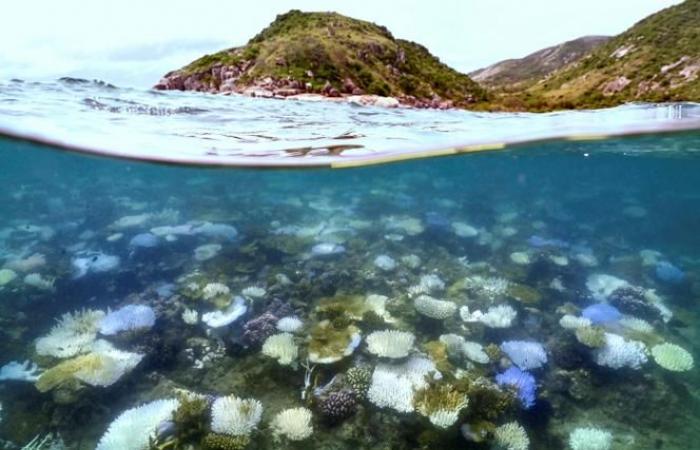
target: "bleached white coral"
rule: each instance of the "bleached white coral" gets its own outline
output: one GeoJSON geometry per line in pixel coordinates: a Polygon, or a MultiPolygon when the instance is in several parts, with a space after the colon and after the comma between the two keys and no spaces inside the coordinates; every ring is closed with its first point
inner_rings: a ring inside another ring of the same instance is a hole
{"type": "Polygon", "coordinates": [[[313,433],[313,427],[311,422],[312,418],[312,413],[308,408],[300,407],[283,410],[273,418],[271,425],[274,436],[282,436],[292,441],[299,441],[309,438],[313,433]]]}
{"type": "Polygon", "coordinates": [[[195,260],[202,262],[210,259],[214,257],[221,251],[222,247],[220,244],[207,244],[195,248],[194,252],[194,256],[195,260]]]}
{"type": "Polygon", "coordinates": [[[459,418],[459,413],[462,408],[457,409],[440,409],[431,413],[428,417],[429,421],[434,425],[439,428],[446,429],[456,423],[459,418]]]}
{"type": "Polygon", "coordinates": [[[480,344],[476,342],[466,341],[463,346],[463,352],[466,357],[470,360],[477,363],[484,364],[488,363],[490,361],[489,357],[484,350],[484,347],[480,344]]]}
{"type": "Polygon", "coordinates": [[[573,330],[584,327],[591,326],[592,322],[588,318],[575,316],[570,314],[566,314],[560,319],[559,323],[562,327],[566,329],[573,330]]]}
{"type": "Polygon", "coordinates": [[[528,253],[526,252],[512,252],[509,257],[512,262],[518,265],[527,265],[531,263],[532,262],[530,257],[528,253]]]}
{"type": "Polygon", "coordinates": [[[594,427],[581,427],[573,430],[569,436],[569,445],[572,450],[610,450],[612,443],[612,434],[605,430],[594,427]]]}
{"type": "Polygon", "coordinates": [[[430,359],[419,356],[414,356],[401,364],[389,364],[381,363],[376,366],[373,372],[370,387],[367,394],[370,402],[381,408],[390,408],[400,412],[406,413],[414,411],[414,391],[427,387],[426,376],[432,374],[433,379],[441,379],[442,376],[430,359]]]}
{"type": "Polygon", "coordinates": [[[488,363],[490,359],[487,354],[486,354],[482,345],[476,342],[467,341],[461,336],[449,333],[440,336],[439,339],[446,347],[448,354],[455,357],[465,356],[469,360],[482,364],[488,363]]]}
{"type": "Polygon", "coordinates": [[[303,322],[299,318],[295,316],[282,317],[284,318],[279,319],[276,325],[277,330],[288,333],[295,333],[300,330],[303,326],[303,322]]]}
{"type": "Polygon", "coordinates": [[[654,330],[653,326],[645,320],[638,318],[630,316],[625,316],[617,322],[625,328],[636,332],[643,333],[652,333],[654,330]]]}
{"type": "Polygon", "coordinates": [[[235,436],[246,435],[250,434],[255,429],[261,420],[263,408],[261,403],[257,400],[253,399],[242,399],[232,395],[217,398],[213,403],[211,409],[211,428],[213,432],[223,434],[235,436]]]}
{"type": "Polygon", "coordinates": [[[437,275],[433,274],[428,274],[420,276],[419,284],[409,287],[408,292],[409,295],[430,294],[442,290],[446,287],[444,281],[440,279],[437,275]]]}
{"type": "Polygon", "coordinates": [[[375,294],[369,294],[365,299],[365,310],[374,312],[378,316],[382,318],[386,323],[392,323],[396,322],[396,318],[392,317],[390,313],[387,311],[386,306],[388,300],[387,296],[375,294]]]}
{"type": "Polygon", "coordinates": [[[466,288],[471,290],[483,297],[490,300],[493,300],[506,294],[510,283],[505,278],[499,277],[483,277],[478,275],[466,277],[463,282],[463,283],[466,288]]]}
{"type": "Polygon", "coordinates": [[[594,299],[599,302],[606,301],[609,296],[617,289],[630,286],[630,284],[626,281],[608,274],[592,274],[587,279],[586,286],[594,299]]]}
{"type": "Polygon", "coordinates": [[[212,299],[216,297],[228,295],[230,293],[230,289],[222,283],[216,282],[206,284],[202,291],[203,297],[206,301],[212,299]]]}
{"type": "Polygon", "coordinates": [[[474,237],[478,235],[478,230],[472,226],[466,223],[462,222],[453,222],[451,225],[453,231],[458,237],[462,237],[467,238],[474,237]]]}
{"type": "Polygon", "coordinates": [[[298,348],[291,333],[280,333],[268,337],[265,341],[262,348],[262,353],[267,356],[276,359],[280,365],[290,365],[295,362],[298,356],[298,348]]]}
{"type": "Polygon", "coordinates": [[[627,341],[621,336],[610,333],[605,333],[605,346],[594,351],[594,358],[597,364],[615,369],[619,369],[625,367],[629,367],[633,369],[638,369],[648,361],[645,345],[641,342],[632,340],[627,341]]]}
{"type": "Polygon", "coordinates": [[[457,306],[454,302],[436,299],[427,295],[419,295],[414,301],[414,306],[419,313],[423,315],[434,319],[441,320],[446,319],[454,315],[457,309],[457,306]]]}
{"type": "Polygon", "coordinates": [[[249,286],[241,291],[241,294],[245,297],[252,299],[258,299],[263,297],[268,293],[264,288],[257,286],[249,286]]]}
{"type": "Polygon", "coordinates": [[[10,269],[9,269],[4,268],[0,269],[0,286],[3,286],[13,281],[17,276],[16,272],[10,269]]]}
{"type": "Polygon", "coordinates": [[[22,363],[15,361],[11,361],[0,368],[0,381],[7,380],[35,382],[39,377],[39,369],[37,365],[27,360],[22,363]]]}
{"type": "Polygon", "coordinates": [[[385,330],[383,331],[376,331],[369,334],[366,339],[369,352],[378,356],[388,358],[402,358],[408,355],[412,348],[416,337],[412,333],[393,330],[385,330]]]}
{"type": "Polygon", "coordinates": [[[656,363],[665,369],[676,372],[689,371],[694,367],[694,361],[693,357],[688,351],[677,345],[669,343],[662,343],[651,348],[651,353],[656,363]]]}
{"type": "Polygon", "coordinates": [[[107,315],[102,318],[99,325],[99,330],[102,335],[114,335],[123,331],[132,331],[140,329],[149,329],[155,324],[156,318],[155,311],[150,307],[146,305],[129,304],[114,311],[108,311],[107,315]]]}
{"type": "Polygon", "coordinates": [[[43,356],[51,356],[59,358],[65,358],[89,351],[96,337],[100,322],[104,316],[104,312],[96,310],[82,310],[71,313],[66,313],[59,319],[57,324],[52,328],[49,334],[38,339],[35,344],[36,353],[43,356]]]}
{"type": "Polygon", "coordinates": [[[118,416],[110,425],[108,429],[97,444],[96,450],[142,450],[148,448],[149,441],[153,436],[158,426],[163,422],[170,419],[173,413],[180,406],[177,399],[166,399],[164,400],[157,400],[138,407],[127,410],[118,416]]]}
{"type": "Polygon", "coordinates": [[[395,269],[397,264],[394,259],[387,255],[378,255],[374,260],[374,265],[378,268],[384,271],[391,271],[395,269]]]}
{"type": "Polygon", "coordinates": [[[144,355],[136,353],[123,351],[116,349],[110,342],[103,340],[97,340],[92,347],[92,353],[97,356],[97,364],[92,364],[83,366],[73,374],[75,378],[89,385],[93,386],[108,387],[115,383],[123,376],[135,368],[143,358],[144,355]]]}
{"type": "Polygon", "coordinates": [[[31,273],[24,276],[23,282],[28,285],[36,288],[42,290],[53,290],[54,286],[54,280],[45,278],[39,273],[31,273]]]}
{"type": "Polygon", "coordinates": [[[479,310],[471,312],[468,306],[462,306],[460,309],[460,316],[464,322],[479,322],[491,328],[505,328],[510,327],[517,316],[517,311],[508,305],[499,305],[495,306],[489,307],[485,313],[479,310]]]}
{"type": "Polygon", "coordinates": [[[192,309],[186,308],[182,313],[181,317],[182,317],[183,322],[189,325],[195,325],[198,323],[199,319],[199,315],[197,311],[192,309]]]}
{"type": "Polygon", "coordinates": [[[497,450],[529,450],[529,439],[523,427],[516,422],[510,422],[496,428],[494,432],[494,437],[497,450]]]}
{"type": "Polygon", "coordinates": [[[513,308],[508,305],[499,305],[490,307],[487,310],[479,320],[485,325],[491,328],[506,328],[511,326],[518,313],[513,308]]]}
{"type": "Polygon", "coordinates": [[[210,327],[213,328],[218,328],[229,325],[245,314],[247,310],[247,306],[244,299],[241,297],[235,297],[233,301],[225,311],[215,311],[206,313],[202,315],[202,321],[210,327]]]}

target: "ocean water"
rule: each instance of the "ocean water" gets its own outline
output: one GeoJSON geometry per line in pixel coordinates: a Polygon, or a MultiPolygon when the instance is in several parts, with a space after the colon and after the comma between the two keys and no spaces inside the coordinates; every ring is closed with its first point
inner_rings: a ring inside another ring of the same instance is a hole
{"type": "Polygon", "coordinates": [[[135,449],[301,448],[306,449],[690,449],[700,436],[700,375],[695,365],[700,343],[700,142],[695,105],[634,106],[608,111],[541,116],[365,109],[346,105],[304,104],[192,95],[130,92],[107,86],[65,81],[50,85],[4,84],[0,98],[0,128],[11,134],[56,142],[52,145],[8,137],[0,139],[0,398],[0,448],[26,448],[135,449]],[[372,161],[424,155],[415,151],[504,141],[521,143],[501,150],[373,165],[372,161]],[[176,112],[165,116],[133,106],[150,98],[176,112]],[[121,98],[129,106],[97,108],[86,98],[109,105],[121,98]],[[547,139],[567,134],[588,134],[589,140],[547,139]],[[128,157],[121,159],[94,157],[95,149],[128,157]],[[265,170],[224,165],[268,166],[294,165],[265,170]],[[292,148],[326,149],[289,156],[292,148]],[[636,134],[590,140],[592,134],[636,134]],[[361,163],[363,167],[336,169],[348,161],[361,163]],[[160,160],[178,164],[150,164],[132,159],[160,160]],[[294,125],[280,126],[280,113],[294,125]]]}

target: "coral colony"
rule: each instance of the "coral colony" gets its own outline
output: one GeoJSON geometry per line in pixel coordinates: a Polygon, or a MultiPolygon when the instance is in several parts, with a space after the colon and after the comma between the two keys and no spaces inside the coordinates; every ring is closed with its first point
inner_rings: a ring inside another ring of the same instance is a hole
{"type": "MultiPolygon", "coordinates": [[[[694,367],[694,347],[678,327],[690,318],[673,319],[693,292],[700,268],[694,261],[598,239],[607,230],[596,221],[563,234],[569,219],[562,209],[536,197],[526,211],[506,201],[492,204],[455,196],[462,189],[419,172],[345,190],[332,184],[298,191],[283,178],[269,178],[269,189],[291,190],[289,195],[267,193],[253,181],[227,191],[228,179],[211,185],[192,179],[186,189],[201,190],[195,202],[175,184],[161,202],[147,193],[164,180],[137,177],[147,189],[133,191],[117,182],[114,197],[95,192],[98,213],[84,215],[80,201],[66,205],[52,218],[22,216],[24,209],[7,211],[26,220],[0,218],[0,303],[4,341],[0,373],[1,423],[3,438],[32,449],[93,448],[100,450],[228,450],[292,448],[347,449],[437,449],[468,448],[518,450],[549,448],[581,450],[652,447],[668,438],[653,428],[662,403],[676,414],[694,367]],[[461,201],[475,201],[473,208],[459,207],[461,201]]],[[[77,196],[59,184],[54,195],[77,196]]]]}

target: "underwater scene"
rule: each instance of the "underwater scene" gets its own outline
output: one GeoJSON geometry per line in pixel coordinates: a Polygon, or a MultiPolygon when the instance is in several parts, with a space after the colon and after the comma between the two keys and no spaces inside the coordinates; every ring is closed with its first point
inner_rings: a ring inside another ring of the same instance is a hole
{"type": "Polygon", "coordinates": [[[690,449],[700,439],[700,375],[694,364],[700,342],[700,132],[684,132],[584,142],[558,141],[496,151],[351,169],[249,169],[170,166],[85,156],[11,138],[0,140],[0,448],[129,450],[354,449],[574,449],[690,449]]]}

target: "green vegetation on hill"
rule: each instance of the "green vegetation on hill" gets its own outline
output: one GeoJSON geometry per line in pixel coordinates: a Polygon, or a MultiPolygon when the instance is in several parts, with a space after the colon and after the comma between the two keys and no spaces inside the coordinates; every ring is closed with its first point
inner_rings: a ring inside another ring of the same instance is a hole
{"type": "Polygon", "coordinates": [[[521,95],[520,100],[533,102],[533,106],[544,109],[559,108],[583,108],[612,106],[631,101],[700,101],[700,0],[687,0],[683,3],[663,10],[644,19],[574,63],[556,72],[521,95]]]}
{"type": "Polygon", "coordinates": [[[448,100],[459,106],[486,100],[486,91],[466,75],[456,71],[441,62],[423,47],[415,43],[394,38],[386,28],[369,22],[349,18],[336,13],[309,13],[293,10],[276,17],[275,21],[248,42],[245,46],[226,50],[199,58],[178,71],[169,73],[165,78],[194,77],[187,87],[199,90],[219,90],[225,79],[218,67],[233,73],[233,90],[261,84],[271,79],[277,87],[303,88],[304,92],[357,93],[427,100],[437,99],[448,100]]]}
{"type": "Polygon", "coordinates": [[[279,16],[245,45],[201,57],[181,69],[169,73],[155,86],[159,89],[194,90],[212,92],[239,92],[251,95],[284,96],[306,93],[319,93],[331,97],[347,94],[371,94],[396,98],[408,105],[435,107],[455,106],[483,110],[517,110],[540,111],[559,109],[608,107],[632,101],[700,101],[700,0],[687,0],[683,3],[652,14],[615,38],[585,37],[539,51],[518,60],[507,60],[472,73],[488,90],[468,76],[450,68],[419,44],[395,38],[385,27],[330,12],[309,13],[293,10],[279,16]]]}

